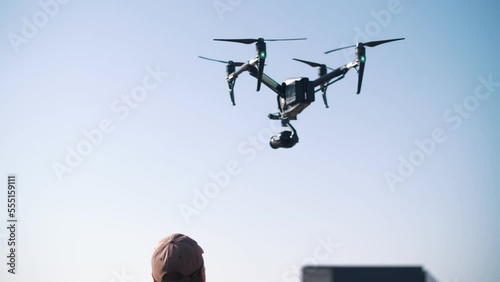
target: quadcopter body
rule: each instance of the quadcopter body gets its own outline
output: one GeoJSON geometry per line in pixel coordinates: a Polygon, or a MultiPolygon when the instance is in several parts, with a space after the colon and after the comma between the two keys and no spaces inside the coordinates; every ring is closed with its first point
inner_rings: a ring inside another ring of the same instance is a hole
{"type": "Polygon", "coordinates": [[[360,94],[366,60],[366,51],[365,47],[374,47],[382,44],[405,39],[401,38],[367,42],[335,49],[325,52],[326,54],[348,48],[355,48],[356,58],[352,61],[335,69],[330,68],[323,64],[308,61],[294,58],[295,60],[318,68],[318,78],[313,80],[306,77],[290,78],[280,84],[264,73],[265,61],[267,57],[267,52],[266,41],[280,41],[303,40],[306,38],[284,39],[267,39],[259,38],[257,39],[213,39],[216,41],[222,41],[249,44],[255,43],[256,47],[256,55],[246,63],[240,62],[217,60],[205,57],[199,56],[200,58],[227,64],[226,67],[226,77],[231,103],[235,106],[234,89],[236,80],[240,74],[246,71],[257,79],[257,91],[261,90],[261,84],[263,84],[276,93],[278,110],[278,113],[269,113],[268,118],[275,120],[280,120],[283,127],[287,127],[291,130],[286,130],[277,135],[272,137],[270,141],[270,146],[275,149],[280,148],[290,148],[299,142],[297,132],[290,122],[292,120],[296,120],[298,115],[313,102],[315,101],[315,93],[321,90],[324,106],[329,108],[326,93],[328,86],[342,79],[349,70],[354,68],[358,73],[358,81],[356,94],[360,94]]]}

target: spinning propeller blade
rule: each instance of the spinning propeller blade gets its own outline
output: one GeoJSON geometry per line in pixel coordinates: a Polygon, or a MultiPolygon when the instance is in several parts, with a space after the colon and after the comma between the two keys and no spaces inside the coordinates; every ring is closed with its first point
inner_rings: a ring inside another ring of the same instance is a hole
{"type": "Polygon", "coordinates": [[[332,68],[328,67],[324,64],[317,63],[304,60],[294,58],[292,59],[306,64],[312,67],[321,67],[325,66],[328,69],[333,70],[332,68]]]}
{"type": "Polygon", "coordinates": [[[265,39],[265,41],[292,41],[301,40],[305,40],[308,38],[292,38],[290,39],[265,39]]]}
{"type": "Polygon", "coordinates": [[[197,56],[200,58],[207,60],[223,63],[228,64],[234,64],[236,66],[241,66],[245,63],[241,62],[234,62],[230,60],[231,61],[225,61],[214,59],[209,58],[201,56],[197,56]]]}
{"type": "Polygon", "coordinates": [[[320,67],[323,65],[318,63],[317,63],[304,60],[294,58],[292,59],[306,64],[312,67],[320,67]]]}
{"type": "Polygon", "coordinates": [[[214,41],[219,41],[230,42],[246,44],[250,44],[258,42],[259,40],[266,41],[289,41],[300,40],[304,40],[307,38],[300,38],[282,39],[267,39],[259,38],[257,39],[214,39],[214,41]]]}
{"type": "Polygon", "coordinates": [[[383,44],[395,41],[403,40],[406,38],[399,38],[395,39],[383,40],[378,41],[374,41],[363,43],[363,45],[369,47],[374,47],[383,44]]]}
{"type": "Polygon", "coordinates": [[[217,41],[232,42],[246,44],[251,44],[257,42],[257,40],[255,39],[214,39],[214,41],[217,41]]]}
{"type": "Polygon", "coordinates": [[[351,45],[350,46],[340,47],[342,48],[333,49],[325,52],[323,53],[327,54],[337,51],[349,48],[355,47],[357,45],[351,45]]]}
{"type": "MultiPolygon", "coordinates": [[[[361,44],[368,47],[374,47],[383,44],[395,41],[403,40],[406,38],[396,38],[398,39],[393,39],[376,41],[372,41],[364,43],[359,43],[361,44]]],[[[337,51],[349,48],[355,47],[358,45],[352,45],[344,47],[343,47],[330,50],[325,52],[325,54],[331,53],[337,51]]]]}

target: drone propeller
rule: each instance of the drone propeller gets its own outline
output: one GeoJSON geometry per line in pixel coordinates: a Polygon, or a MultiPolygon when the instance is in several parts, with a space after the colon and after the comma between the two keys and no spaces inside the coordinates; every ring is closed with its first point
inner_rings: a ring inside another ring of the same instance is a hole
{"type": "MultiPolygon", "coordinates": [[[[294,58],[292,59],[306,64],[312,67],[318,67],[318,75],[319,77],[323,76],[327,74],[327,69],[334,70],[331,68],[326,66],[325,64],[321,64],[309,61],[294,58]]],[[[321,88],[322,93],[323,101],[326,108],[329,108],[326,95],[327,86],[325,82],[324,84],[322,84],[320,90],[321,88]]]]}
{"type": "Polygon", "coordinates": [[[321,64],[317,63],[304,60],[294,58],[292,59],[306,64],[312,67],[323,67],[323,66],[327,68],[328,69],[333,70],[332,68],[328,67],[324,64],[321,64]]]}
{"type": "Polygon", "coordinates": [[[214,39],[214,41],[234,42],[235,43],[249,44],[256,43],[256,48],[258,59],[258,66],[257,87],[256,91],[260,91],[262,80],[265,63],[265,60],[267,56],[266,47],[266,41],[287,41],[304,40],[307,38],[302,38],[280,39],[269,39],[265,40],[264,38],[252,39],[214,39]]]}
{"type": "Polygon", "coordinates": [[[383,44],[395,41],[403,40],[406,38],[396,38],[398,39],[393,39],[376,41],[372,41],[364,43],[358,43],[358,45],[352,45],[339,48],[330,50],[325,52],[325,54],[326,54],[341,50],[358,46],[360,44],[369,47],[374,47],[383,44]]]}
{"type": "Polygon", "coordinates": [[[234,62],[230,60],[231,61],[225,61],[214,59],[209,58],[201,56],[197,56],[200,58],[207,60],[223,63],[228,64],[234,64],[234,66],[241,66],[245,63],[241,62],[234,62]]]}
{"type": "Polygon", "coordinates": [[[291,41],[300,40],[304,40],[307,38],[300,38],[282,39],[267,39],[260,38],[256,39],[214,39],[214,41],[219,41],[232,42],[245,44],[249,44],[256,43],[260,41],[291,41]]]}
{"type": "Polygon", "coordinates": [[[358,75],[358,81],[357,90],[356,94],[360,94],[366,60],[366,54],[365,47],[374,47],[383,44],[395,41],[403,40],[406,38],[397,38],[395,39],[381,40],[377,41],[373,41],[362,43],[361,42],[355,45],[348,46],[335,49],[325,52],[325,54],[349,48],[355,47],[356,55],[357,60],[359,64],[358,75]]]}

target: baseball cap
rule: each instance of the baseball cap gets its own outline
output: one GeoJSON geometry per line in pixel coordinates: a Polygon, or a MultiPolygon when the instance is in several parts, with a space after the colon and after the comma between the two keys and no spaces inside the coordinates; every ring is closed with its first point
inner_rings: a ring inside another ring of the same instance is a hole
{"type": "Polygon", "coordinates": [[[202,255],[204,250],[199,246],[195,240],[183,234],[175,233],[160,240],[152,256],[152,275],[156,282],[169,281],[179,281],[196,273],[203,267],[204,263],[202,255]]]}

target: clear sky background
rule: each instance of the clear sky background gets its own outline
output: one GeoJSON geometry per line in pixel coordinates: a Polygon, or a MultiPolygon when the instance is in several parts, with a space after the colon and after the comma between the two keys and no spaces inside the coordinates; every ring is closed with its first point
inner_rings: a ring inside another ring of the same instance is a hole
{"type": "Polygon", "coordinates": [[[7,226],[7,174],[17,174],[17,231],[16,276],[7,272],[8,229],[0,228],[0,281],[94,281],[113,282],[150,281],[150,257],[158,240],[174,232],[189,234],[204,248],[208,281],[271,282],[298,282],[302,265],[422,265],[439,281],[473,281],[492,282],[500,280],[500,227],[499,130],[500,82],[498,38],[500,3],[496,1],[271,1],[255,0],[163,1],[3,1],[0,5],[0,173],[4,183],[0,192],[0,226],[7,226]],[[353,50],[323,55],[324,51],[362,41],[403,37],[407,40],[367,49],[367,61],[362,93],[355,96],[357,74],[353,71],[328,89],[330,108],[325,110],[319,95],[294,123],[301,140],[293,149],[272,150],[268,145],[269,136],[280,131],[279,123],[269,122],[267,114],[276,111],[275,94],[265,87],[256,93],[256,80],[245,72],[236,81],[236,107],[230,106],[224,64],[198,59],[199,55],[222,60],[248,61],[255,55],[255,46],[211,41],[215,38],[258,38],[308,37],[307,41],[269,42],[266,73],[277,81],[303,76],[315,78],[318,70],[294,61],[294,57],[338,67],[354,59],[353,50]]]}

